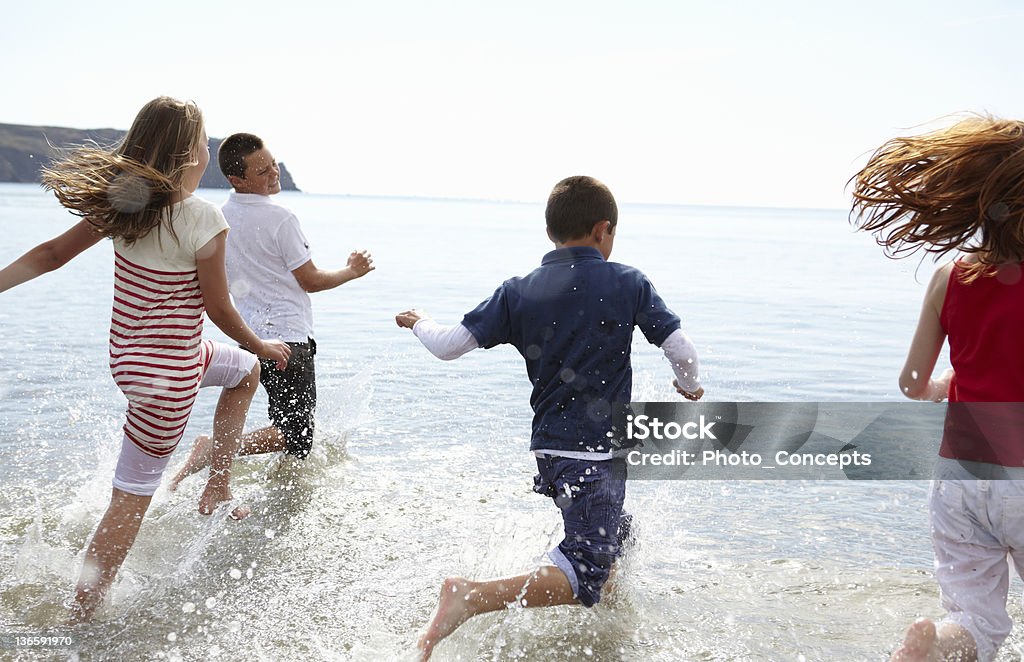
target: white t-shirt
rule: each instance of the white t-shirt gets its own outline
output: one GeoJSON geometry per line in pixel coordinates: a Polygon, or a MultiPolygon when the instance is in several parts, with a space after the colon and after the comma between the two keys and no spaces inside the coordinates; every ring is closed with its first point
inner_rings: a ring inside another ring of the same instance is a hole
{"type": "Polygon", "coordinates": [[[273,202],[269,196],[232,192],[222,210],[231,228],[227,241],[226,265],[230,292],[242,317],[258,336],[264,339],[277,339],[287,342],[304,342],[313,337],[312,307],[308,294],[301,288],[292,271],[311,260],[311,252],[295,215],[287,209],[273,202]]]}
{"type": "Polygon", "coordinates": [[[195,196],[189,196],[176,205],[172,213],[171,224],[173,234],[162,224],[129,246],[119,239],[114,240],[116,251],[133,263],[157,270],[173,272],[194,271],[197,267],[196,252],[220,233],[228,229],[228,224],[220,210],[213,204],[195,196]]]}

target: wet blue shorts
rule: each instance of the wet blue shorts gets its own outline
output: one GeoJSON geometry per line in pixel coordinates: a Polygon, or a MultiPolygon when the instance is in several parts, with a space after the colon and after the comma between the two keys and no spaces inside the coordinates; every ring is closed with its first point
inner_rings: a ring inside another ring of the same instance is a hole
{"type": "Polygon", "coordinates": [[[623,542],[628,538],[631,516],[623,512],[625,489],[626,465],[623,459],[592,461],[544,455],[536,458],[539,472],[534,479],[534,491],[552,498],[561,511],[566,535],[557,547],[549,552],[549,558],[568,578],[575,595],[583,606],[590,607],[599,602],[601,589],[607,580],[614,561],[620,556],[623,542]]]}

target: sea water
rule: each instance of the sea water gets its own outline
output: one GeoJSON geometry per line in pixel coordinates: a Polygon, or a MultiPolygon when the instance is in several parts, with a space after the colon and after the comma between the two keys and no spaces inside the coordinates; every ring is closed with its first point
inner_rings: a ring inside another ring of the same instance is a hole
{"type": "MultiPolygon", "coordinates": [[[[440,363],[393,321],[395,313],[417,306],[444,323],[455,323],[506,278],[531,271],[548,249],[541,204],[284,194],[276,198],[299,216],[318,267],[341,268],[352,250],[370,249],[378,270],[338,289],[313,295],[318,347],[318,437],[313,455],[301,466],[268,455],[235,462],[234,493],[254,514],[240,523],[195,512],[203,477],[190,477],[175,495],[160,489],[108,599],[92,623],[64,629],[65,608],[89,537],[107,505],[125,403],[107,372],[107,336],[112,293],[112,247],[104,241],[56,272],[0,295],[0,629],[9,632],[71,634],[73,649],[0,649],[0,658],[347,660],[401,659],[431,615],[445,575],[487,578],[530,570],[560,538],[560,517],[550,501],[532,493],[529,392],[521,357],[507,346],[440,363]]],[[[616,588],[597,608],[514,609],[474,619],[437,647],[435,660],[882,660],[914,616],[940,614],[932,577],[925,482],[743,481],[629,482],[627,508],[637,516],[638,543],[620,570],[616,588]]],[[[680,318],[700,353],[707,399],[726,401],[880,401],[900,399],[895,383],[933,265],[919,260],[888,261],[869,237],[851,232],[845,211],[622,205],[612,259],[642,268],[680,318]]],[[[34,185],[0,185],[1,264],[67,228],[74,219],[34,185]]],[[[635,400],[676,399],[666,359],[637,332],[633,350],[635,400]]],[[[216,391],[203,390],[169,472],[177,471],[195,435],[210,431],[216,391]]],[[[266,399],[261,390],[252,405],[247,428],[266,425],[266,399]]],[[[1013,634],[1000,659],[1019,659],[1022,636],[1013,634]]],[[[200,191],[201,196],[220,204],[226,191],[200,191]]],[[[209,322],[207,336],[225,339],[209,322]]]]}

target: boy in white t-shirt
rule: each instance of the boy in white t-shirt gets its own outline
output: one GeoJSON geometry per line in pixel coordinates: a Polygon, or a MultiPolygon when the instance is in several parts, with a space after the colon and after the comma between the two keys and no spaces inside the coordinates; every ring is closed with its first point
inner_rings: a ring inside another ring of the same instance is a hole
{"type": "MultiPolygon", "coordinates": [[[[287,367],[283,372],[265,367],[260,380],[269,395],[268,413],[273,425],[243,435],[238,455],[284,451],[303,460],[312,448],[316,397],[312,308],[308,293],[331,289],[374,270],[371,256],[367,251],[351,252],[345,269],[323,270],[313,263],[308,243],[294,214],[269,198],[281,191],[279,166],[259,136],[239,132],[224,140],[217,155],[220,168],[234,189],[222,210],[230,226],[226,251],[226,263],[230,292],[242,317],[260,338],[281,340],[288,344],[293,352],[287,367]]],[[[191,457],[173,481],[174,485],[208,464],[210,441],[201,436],[195,444],[191,457]]]]}

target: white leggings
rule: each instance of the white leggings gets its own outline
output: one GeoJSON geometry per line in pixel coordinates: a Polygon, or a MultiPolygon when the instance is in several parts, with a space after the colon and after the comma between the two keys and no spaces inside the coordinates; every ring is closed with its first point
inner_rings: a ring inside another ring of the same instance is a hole
{"type": "Polygon", "coordinates": [[[930,504],[936,575],[941,591],[942,604],[948,612],[946,620],[957,624],[969,631],[976,644],[979,662],[987,662],[994,659],[1000,646],[1011,631],[1012,623],[1006,607],[1009,593],[1011,564],[1018,575],[1024,577],[1024,477],[1020,469],[1009,469],[939,458],[930,504]],[[979,480],[974,476],[986,476],[978,469],[995,468],[1010,479],[998,480],[979,480]]]}
{"type": "MultiPolygon", "coordinates": [[[[113,487],[130,494],[141,496],[153,496],[160,484],[162,476],[171,456],[155,457],[147,454],[127,438],[123,436],[121,449],[113,480],[113,487]]],[[[255,355],[239,348],[214,342],[212,355],[210,363],[204,374],[200,387],[218,386],[226,388],[235,388],[259,361],[255,355]]]]}

